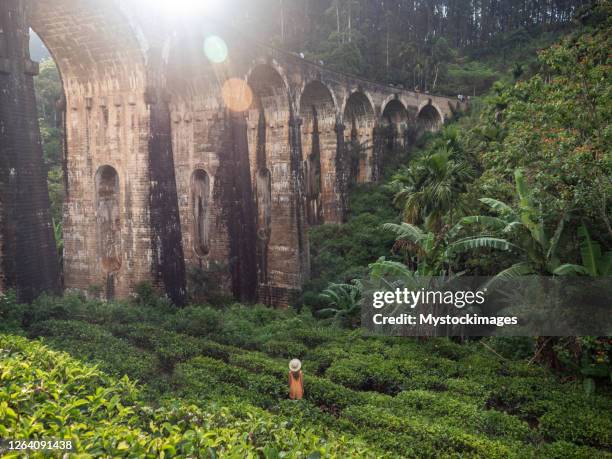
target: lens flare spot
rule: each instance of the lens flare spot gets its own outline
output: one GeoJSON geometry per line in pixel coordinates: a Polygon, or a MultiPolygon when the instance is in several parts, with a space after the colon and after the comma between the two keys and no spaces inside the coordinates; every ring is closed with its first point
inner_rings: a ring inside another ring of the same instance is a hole
{"type": "Polygon", "coordinates": [[[212,62],[218,64],[223,62],[227,59],[228,53],[228,48],[224,40],[217,36],[210,36],[205,39],[204,44],[204,52],[208,59],[212,62]]]}
{"type": "Polygon", "coordinates": [[[252,103],[253,99],[253,93],[247,82],[245,80],[238,78],[230,78],[223,84],[222,93],[223,100],[226,106],[233,111],[240,112],[248,110],[252,103]]]}

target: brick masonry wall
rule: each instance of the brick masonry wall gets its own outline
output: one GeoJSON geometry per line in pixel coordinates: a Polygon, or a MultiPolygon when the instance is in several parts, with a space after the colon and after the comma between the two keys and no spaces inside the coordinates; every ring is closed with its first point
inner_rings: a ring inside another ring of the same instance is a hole
{"type": "MultiPolygon", "coordinates": [[[[344,218],[350,166],[347,153],[354,119],[356,140],[366,145],[356,180],[363,182],[377,180],[387,141],[382,115],[392,99],[401,104],[408,114],[406,124],[413,130],[435,129],[458,108],[455,100],[392,88],[334,72],[294,56],[250,42],[234,32],[195,20],[177,30],[148,10],[130,10],[128,3],[109,0],[7,0],[0,8],[25,4],[28,22],[47,44],[59,67],[65,91],[67,198],[64,213],[65,287],[87,290],[94,286],[107,297],[127,297],[139,281],[150,281],[180,304],[185,294],[185,271],[195,266],[206,270],[221,265],[227,274],[221,284],[241,299],[285,306],[293,301],[309,274],[308,224],[341,222],[344,218]],[[222,96],[222,87],[230,76],[248,83],[254,101],[243,111],[232,111],[222,96]],[[214,32],[229,44],[228,62],[212,65],[202,53],[203,39],[214,32]],[[192,178],[196,170],[208,179],[204,229],[196,219],[192,178]],[[320,183],[319,196],[307,195],[308,173],[304,165],[319,145],[320,183]],[[111,199],[101,202],[96,183],[99,170],[115,170],[118,184],[111,199]],[[100,202],[119,207],[110,232],[105,221],[107,209],[100,202]],[[206,235],[206,251],[196,250],[196,231],[206,235]],[[119,254],[117,262],[103,263],[109,246],[119,254]],[[319,88],[313,97],[303,97],[309,83],[319,88]],[[315,207],[316,219],[307,219],[306,207],[315,207]],[[358,110],[352,114],[350,106],[357,99],[358,110]],[[316,107],[316,127],[310,110],[316,107]]],[[[22,232],[37,250],[53,250],[47,225],[48,207],[43,172],[35,167],[18,176],[35,191],[31,196],[6,195],[6,190],[14,190],[10,161],[24,161],[18,167],[35,164],[40,153],[29,61],[15,54],[0,62],[9,72],[0,73],[3,102],[1,119],[11,130],[0,130],[2,146],[0,217],[0,281],[15,282],[17,229],[32,228],[22,232]],[[31,215],[31,220],[15,220],[16,215],[31,215]],[[15,151],[29,152],[17,158],[15,151]]],[[[25,15],[18,21],[10,19],[22,44],[11,47],[26,52],[25,15]]],[[[44,273],[53,277],[53,267],[45,266],[44,273]]],[[[30,276],[23,283],[34,286],[30,276]]]]}

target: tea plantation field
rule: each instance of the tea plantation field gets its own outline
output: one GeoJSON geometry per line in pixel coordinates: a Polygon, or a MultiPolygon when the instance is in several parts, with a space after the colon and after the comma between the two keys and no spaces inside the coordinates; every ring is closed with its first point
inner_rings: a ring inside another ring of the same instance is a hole
{"type": "Polygon", "coordinates": [[[542,368],[518,357],[525,340],[475,342],[461,345],[441,338],[420,343],[412,339],[372,338],[359,331],[348,332],[317,321],[308,315],[256,306],[235,305],[222,310],[198,305],[177,310],[153,298],[127,303],[106,303],[68,296],[61,299],[42,298],[30,306],[17,305],[6,295],[0,302],[0,438],[70,438],[81,457],[306,457],[388,457],[583,458],[612,457],[612,398],[605,388],[587,396],[579,382],[563,381],[542,368]],[[287,361],[294,356],[302,359],[305,376],[305,400],[292,402],[287,397],[287,361]]]}

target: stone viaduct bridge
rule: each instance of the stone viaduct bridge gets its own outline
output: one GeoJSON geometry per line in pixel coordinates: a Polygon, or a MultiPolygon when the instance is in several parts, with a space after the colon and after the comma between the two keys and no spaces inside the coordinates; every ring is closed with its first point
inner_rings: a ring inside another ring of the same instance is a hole
{"type": "Polygon", "coordinates": [[[28,49],[30,27],[42,38],[59,67],[65,96],[59,105],[65,126],[64,165],[67,192],[63,224],[63,274],[65,288],[86,289],[96,284],[110,297],[126,297],[138,282],[149,281],[161,288],[178,304],[184,302],[186,270],[193,266],[209,269],[215,263],[227,272],[227,286],[238,298],[286,306],[309,275],[307,227],[322,223],[341,223],[345,215],[347,188],[351,182],[375,182],[390,146],[413,141],[423,130],[435,130],[462,106],[455,100],[387,86],[339,73],[294,55],[255,43],[234,30],[196,16],[172,22],[151,10],[145,0],[1,0],[0,9],[0,286],[16,288],[22,299],[29,300],[42,291],[58,289],[58,273],[33,86],[38,64],[30,60],[28,49]]]}

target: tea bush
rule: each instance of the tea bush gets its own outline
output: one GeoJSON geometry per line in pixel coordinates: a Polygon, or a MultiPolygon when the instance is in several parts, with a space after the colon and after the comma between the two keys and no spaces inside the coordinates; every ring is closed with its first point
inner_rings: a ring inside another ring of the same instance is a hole
{"type": "Polygon", "coordinates": [[[393,395],[402,390],[404,377],[400,371],[396,362],[387,360],[382,357],[372,356],[368,359],[348,359],[334,362],[327,370],[324,375],[331,380],[350,388],[361,390],[371,390],[393,395]]]}
{"type": "Polygon", "coordinates": [[[26,307],[17,303],[16,296],[13,291],[9,291],[6,293],[0,293],[0,333],[21,333],[24,314],[26,307]]]}
{"type": "Polygon", "coordinates": [[[149,353],[130,345],[123,340],[117,338],[99,326],[78,321],[60,320],[48,320],[33,325],[30,330],[30,335],[47,337],[46,342],[56,347],[67,350],[73,356],[89,360],[99,364],[101,368],[117,375],[127,375],[134,379],[145,381],[153,379],[159,371],[159,362],[157,358],[149,353]]]}
{"type": "MultiPolygon", "coordinates": [[[[320,441],[334,448],[359,448],[368,443],[364,454],[397,457],[564,457],[605,457],[610,446],[611,398],[604,385],[597,388],[597,393],[587,396],[578,382],[563,382],[543,368],[499,355],[477,341],[460,344],[442,338],[421,342],[408,338],[372,338],[359,330],[347,331],[317,322],[310,314],[234,305],[222,310],[198,305],[179,310],[167,310],[163,303],[154,305],[148,314],[144,305],[121,303],[105,303],[71,296],[62,307],[60,298],[44,298],[53,310],[45,313],[40,303],[13,309],[13,327],[20,322],[28,327],[21,332],[33,337],[42,336],[48,346],[67,351],[80,359],[98,363],[102,369],[117,376],[127,374],[145,383],[137,397],[160,408],[134,411],[140,422],[147,423],[168,416],[180,416],[182,408],[171,408],[175,404],[192,406],[223,424],[230,438],[219,442],[218,456],[240,450],[238,457],[274,451],[292,451],[289,457],[299,457],[312,440],[308,435],[317,431],[320,441]],[[305,395],[301,402],[287,401],[288,359],[298,356],[303,360],[305,395]],[[288,447],[279,437],[284,434],[296,441],[288,447]],[[260,433],[250,436],[261,420],[264,424],[260,433]],[[264,426],[276,426],[274,433],[264,426]],[[241,435],[232,429],[242,427],[241,435]]],[[[178,451],[188,451],[175,443],[170,445],[178,451]]],[[[150,427],[138,427],[148,436],[150,427]]],[[[160,428],[164,435],[176,434],[160,428]]],[[[212,454],[198,450],[204,458],[212,454]]]]}
{"type": "MultiPolygon", "coordinates": [[[[90,457],[134,457],[153,458],[176,457],[314,457],[381,457],[380,453],[357,441],[331,435],[322,438],[320,431],[283,422],[279,423],[274,416],[243,403],[236,403],[232,410],[214,405],[207,410],[179,403],[153,408],[142,402],[138,388],[128,378],[117,379],[107,376],[97,369],[74,360],[63,353],[54,352],[39,343],[8,335],[0,335],[0,435],[4,438],[34,439],[53,438],[72,441],[73,452],[90,457]]],[[[20,455],[0,450],[7,459],[20,455]]]]}

